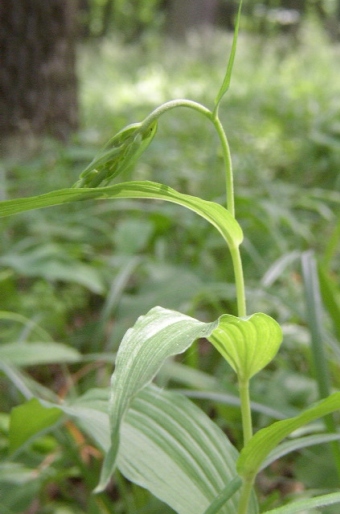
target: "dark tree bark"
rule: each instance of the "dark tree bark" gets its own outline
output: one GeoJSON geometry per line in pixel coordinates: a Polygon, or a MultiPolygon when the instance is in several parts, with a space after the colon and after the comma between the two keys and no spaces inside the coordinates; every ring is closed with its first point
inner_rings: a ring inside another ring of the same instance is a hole
{"type": "Polygon", "coordinates": [[[0,0],[0,136],[20,135],[34,135],[49,134],[64,141],[77,126],[77,88],[75,68],[75,42],[76,0],[0,0]]]}

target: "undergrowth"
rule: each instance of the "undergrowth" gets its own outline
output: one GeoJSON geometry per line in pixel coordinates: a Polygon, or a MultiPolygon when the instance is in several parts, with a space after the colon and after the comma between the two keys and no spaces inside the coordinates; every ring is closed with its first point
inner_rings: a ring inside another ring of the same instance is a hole
{"type": "MultiPolygon", "coordinates": [[[[330,364],[330,387],[339,388],[339,280],[336,275],[339,259],[339,207],[340,121],[338,47],[329,45],[314,27],[307,26],[295,47],[280,39],[268,42],[254,38],[240,37],[230,93],[219,110],[233,154],[237,215],[246,237],[242,251],[249,312],[264,311],[277,319],[284,329],[284,343],[276,360],[262,373],[252,387],[254,428],[259,430],[273,420],[292,416],[320,397],[310,341],[314,328],[311,324],[308,297],[323,301],[322,334],[330,364]],[[314,262],[309,250],[313,250],[317,258],[319,287],[306,298],[305,290],[315,277],[308,263],[314,262]]],[[[136,318],[157,304],[204,320],[214,319],[222,312],[236,313],[232,269],[227,266],[223,241],[208,228],[204,221],[174,205],[159,206],[139,200],[114,202],[79,202],[2,220],[0,267],[1,338],[3,343],[58,342],[65,344],[56,358],[45,349],[38,358],[9,354],[3,361],[0,438],[2,457],[8,456],[8,412],[30,391],[37,391],[45,397],[72,395],[77,399],[90,388],[106,386],[121,336],[136,318]]],[[[24,160],[9,158],[3,162],[4,174],[2,199],[41,194],[73,183],[101,144],[128,123],[144,118],[155,106],[171,98],[190,97],[207,104],[213,100],[225,60],[220,50],[231,45],[225,34],[209,34],[208,39],[192,33],[185,47],[145,38],[142,45],[122,46],[118,40],[107,39],[100,48],[81,48],[79,65],[83,128],[66,148],[47,141],[41,153],[24,160]]],[[[100,454],[72,423],[64,434],[60,430],[41,438],[25,449],[0,479],[7,491],[1,500],[9,512],[20,512],[32,505],[33,512],[113,512],[122,513],[167,512],[167,508],[119,475],[109,491],[94,498],[91,494],[99,475],[100,454]],[[32,469],[38,470],[34,481],[26,478],[32,469]],[[16,495],[18,482],[23,495],[16,495]]],[[[223,184],[220,155],[216,155],[217,137],[199,117],[184,111],[179,116],[170,113],[162,120],[157,137],[133,172],[133,179],[162,181],[182,192],[219,202],[223,184]]],[[[235,380],[226,364],[205,341],[199,342],[179,358],[168,363],[157,378],[158,385],[178,388],[196,399],[237,446],[241,444],[241,421],[237,403],[235,380]]],[[[308,488],[326,492],[337,485],[336,475],[326,446],[300,451],[296,458],[285,457],[260,475],[258,487],[263,509],[272,508],[308,488]]],[[[307,434],[317,434],[321,425],[312,425],[307,434]]],[[[330,507],[324,513],[338,512],[330,507]]],[[[132,178],[129,170],[124,178],[132,178]]]]}

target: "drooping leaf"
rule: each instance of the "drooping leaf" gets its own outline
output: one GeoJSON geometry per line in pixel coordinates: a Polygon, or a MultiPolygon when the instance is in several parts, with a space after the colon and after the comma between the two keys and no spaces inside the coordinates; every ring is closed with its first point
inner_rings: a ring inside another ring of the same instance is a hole
{"type": "Polygon", "coordinates": [[[243,477],[250,480],[256,475],[262,463],[270,452],[286,437],[295,430],[317,419],[340,409],[340,393],[334,393],[327,398],[314,404],[297,416],[284,420],[276,422],[269,426],[258,431],[249,441],[242,450],[237,465],[238,473],[243,477]]]}
{"type": "Polygon", "coordinates": [[[296,501],[284,506],[264,512],[263,514],[292,514],[309,512],[313,509],[320,507],[323,507],[340,503],[340,493],[336,492],[311,498],[304,499],[296,501]]]}
{"type": "Polygon", "coordinates": [[[243,239],[243,235],[241,227],[229,211],[218,204],[200,199],[193,196],[180,193],[165,185],[153,182],[145,181],[130,181],[102,188],[82,189],[72,188],[59,190],[38,196],[4,201],[0,203],[0,217],[7,216],[27,211],[81,200],[96,199],[141,198],[163,200],[183,206],[196,213],[205,219],[215,227],[226,241],[231,248],[239,247],[243,239]]]}
{"type": "Polygon", "coordinates": [[[278,323],[270,317],[262,313],[256,313],[247,318],[242,319],[231,315],[224,315],[220,318],[218,326],[212,333],[208,339],[227,361],[238,375],[241,380],[248,380],[267,365],[275,356],[278,350],[282,340],[282,331],[278,323]]]}
{"type": "Polygon", "coordinates": [[[19,406],[12,409],[10,420],[9,440],[10,446],[10,452],[17,450],[22,445],[39,433],[55,424],[59,420],[63,413],[56,407],[47,408],[41,405],[37,398],[32,398],[31,400],[19,406]]]}
{"type": "Polygon", "coordinates": [[[38,342],[20,343],[14,342],[0,345],[0,360],[18,366],[26,366],[56,363],[68,363],[77,362],[82,359],[82,355],[76,350],[62,343],[50,342],[38,342]]]}
{"type": "Polygon", "coordinates": [[[144,316],[140,317],[132,328],[127,331],[120,345],[116,360],[116,365],[112,380],[112,392],[110,412],[111,430],[111,447],[105,458],[98,490],[105,488],[114,470],[119,443],[119,428],[124,415],[137,393],[151,381],[165,360],[170,356],[184,352],[197,338],[208,336],[217,325],[217,323],[204,323],[177,312],[155,307],[144,316]]]}

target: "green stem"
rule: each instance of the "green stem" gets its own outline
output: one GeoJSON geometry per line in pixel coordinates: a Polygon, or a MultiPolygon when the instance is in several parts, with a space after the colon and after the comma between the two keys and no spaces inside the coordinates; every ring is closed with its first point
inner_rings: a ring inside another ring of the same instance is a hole
{"type": "Polygon", "coordinates": [[[246,317],[246,301],[244,280],[242,263],[241,258],[239,246],[234,248],[230,248],[234,271],[236,291],[237,305],[237,313],[239,317],[246,317]]]}
{"type": "Polygon", "coordinates": [[[212,112],[200,103],[186,99],[176,99],[167,102],[158,107],[148,115],[141,125],[140,130],[143,131],[145,130],[164,113],[172,109],[179,107],[184,107],[192,109],[202,114],[212,122],[218,134],[221,143],[224,163],[225,163],[226,185],[226,189],[227,207],[231,214],[235,216],[234,194],[233,177],[231,154],[227,138],[222,125],[218,117],[217,111],[212,112]]]}
{"type": "Polygon", "coordinates": [[[218,134],[221,143],[224,163],[225,165],[226,185],[226,189],[227,207],[230,213],[235,217],[234,187],[233,180],[233,175],[232,162],[230,150],[228,141],[225,132],[216,112],[213,114],[212,121],[218,134]]]}
{"type": "Polygon", "coordinates": [[[176,99],[167,102],[158,107],[147,116],[143,122],[140,128],[141,132],[146,129],[164,113],[172,109],[179,107],[186,107],[194,110],[202,114],[210,120],[212,119],[212,114],[210,110],[205,107],[201,104],[197,102],[185,99],[176,99]]]}
{"type": "Polygon", "coordinates": [[[250,481],[245,481],[241,489],[240,499],[239,502],[237,514],[247,514],[249,502],[253,486],[253,480],[248,480],[250,481]]]}
{"type": "Polygon", "coordinates": [[[243,443],[245,446],[250,439],[251,439],[252,435],[252,422],[250,402],[249,387],[249,380],[243,380],[239,378],[239,387],[240,395],[241,409],[243,432],[243,443]]]}

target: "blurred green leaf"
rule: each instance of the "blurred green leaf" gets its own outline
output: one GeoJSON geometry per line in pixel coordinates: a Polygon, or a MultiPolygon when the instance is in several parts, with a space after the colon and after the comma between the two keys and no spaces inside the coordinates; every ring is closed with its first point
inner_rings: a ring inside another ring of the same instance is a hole
{"type": "Polygon", "coordinates": [[[9,441],[10,443],[10,452],[13,452],[19,448],[25,443],[45,430],[56,424],[62,415],[61,411],[55,407],[47,408],[41,405],[38,399],[33,398],[26,403],[12,409],[10,421],[9,441]]]}
{"type": "Polygon", "coordinates": [[[340,502],[340,493],[332,493],[323,495],[312,498],[308,498],[296,501],[294,501],[287,505],[268,511],[264,512],[264,514],[294,514],[298,513],[309,512],[313,509],[320,507],[324,507],[329,505],[333,505],[340,502]]]}
{"type": "Polygon", "coordinates": [[[27,366],[56,363],[71,363],[78,362],[82,359],[82,355],[76,350],[62,343],[48,342],[37,342],[19,343],[19,342],[0,344],[0,360],[12,365],[21,366],[27,366]]]}

